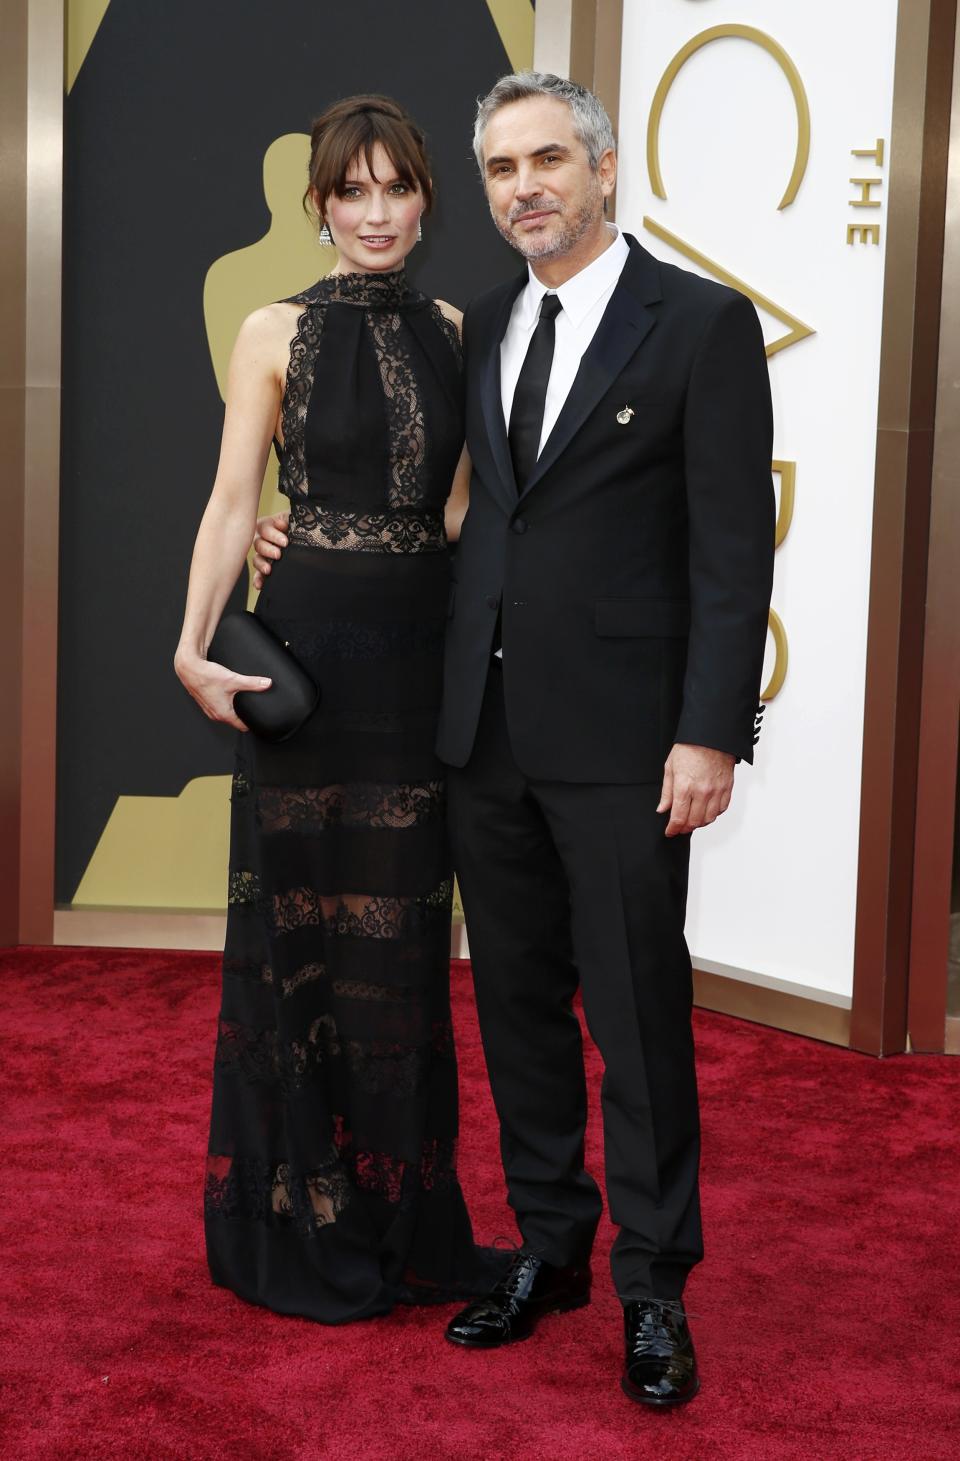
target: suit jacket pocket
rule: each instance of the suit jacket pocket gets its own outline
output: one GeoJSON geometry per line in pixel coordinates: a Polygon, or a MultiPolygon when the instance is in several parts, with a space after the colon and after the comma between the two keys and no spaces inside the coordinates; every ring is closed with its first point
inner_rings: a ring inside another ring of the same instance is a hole
{"type": "Polygon", "coordinates": [[[595,605],[595,632],[600,637],[682,637],[688,634],[690,626],[690,605],[684,600],[649,598],[611,598],[596,600],[595,605]]]}

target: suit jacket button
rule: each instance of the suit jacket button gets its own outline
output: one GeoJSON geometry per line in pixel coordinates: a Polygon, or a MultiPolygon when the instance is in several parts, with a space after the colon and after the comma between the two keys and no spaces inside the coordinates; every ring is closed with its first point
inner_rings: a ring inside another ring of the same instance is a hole
{"type": "Polygon", "coordinates": [[[527,521],[521,518],[516,518],[512,524],[512,530],[518,534],[522,534],[526,532],[528,527],[527,521]]]}
{"type": "Polygon", "coordinates": [[[486,598],[487,607],[492,610],[498,609],[498,599],[494,596],[491,595],[486,598]]]}

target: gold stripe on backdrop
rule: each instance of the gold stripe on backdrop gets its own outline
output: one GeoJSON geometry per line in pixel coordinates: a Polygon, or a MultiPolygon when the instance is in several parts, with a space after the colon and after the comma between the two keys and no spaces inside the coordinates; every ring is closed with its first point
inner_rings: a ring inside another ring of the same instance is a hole
{"type": "Polygon", "coordinates": [[[72,88],[109,5],[109,0],[66,0],[65,12],[66,30],[65,61],[65,84],[68,94],[72,88]]]}
{"type": "Polygon", "coordinates": [[[530,0],[486,0],[487,6],[513,70],[517,71],[531,67],[533,63],[535,12],[530,0]]]}

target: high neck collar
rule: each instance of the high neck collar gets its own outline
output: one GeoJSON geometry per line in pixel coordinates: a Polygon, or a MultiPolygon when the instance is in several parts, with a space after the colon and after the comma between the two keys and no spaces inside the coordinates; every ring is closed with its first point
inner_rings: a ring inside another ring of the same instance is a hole
{"type": "Polygon", "coordinates": [[[382,273],[354,272],[327,275],[300,296],[303,300],[311,302],[342,302],[368,308],[394,309],[410,298],[412,292],[403,267],[396,270],[382,273]]]}

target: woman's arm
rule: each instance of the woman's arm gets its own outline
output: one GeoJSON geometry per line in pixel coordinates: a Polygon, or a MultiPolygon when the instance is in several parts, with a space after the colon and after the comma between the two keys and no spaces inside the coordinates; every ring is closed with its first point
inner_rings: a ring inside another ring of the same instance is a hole
{"type": "Polygon", "coordinates": [[[472,463],[465,445],[454,476],[450,494],[445,505],[445,521],[446,535],[449,542],[455,542],[459,539],[463,521],[469,505],[469,487],[472,469],[472,463]]]}
{"type": "Polygon", "coordinates": [[[207,660],[207,650],[227,599],[241,571],[252,536],[265,465],[276,424],[280,398],[279,347],[284,325],[273,306],[251,314],[240,329],[231,360],[220,458],[213,489],[198,532],[192,560],[183,627],[174,662],[177,675],[208,717],[244,729],[233,708],[233,695],[240,690],[264,690],[271,682],[258,677],[245,677],[207,660]]]}

